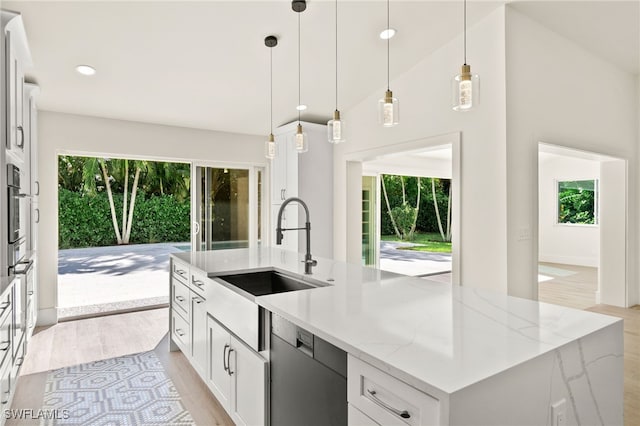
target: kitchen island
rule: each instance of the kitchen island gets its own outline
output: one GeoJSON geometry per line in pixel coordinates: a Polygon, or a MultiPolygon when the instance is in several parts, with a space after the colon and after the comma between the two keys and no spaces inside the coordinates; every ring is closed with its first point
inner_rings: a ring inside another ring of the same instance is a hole
{"type": "MultiPolygon", "coordinates": [[[[201,281],[200,288],[220,288],[233,292],[233,288],[224,284],[224,275],[273,270],[323,286],[315,288],[254,297],[251,302],[298,325],[348,353],[349,423],[384,424],[501,424],[510,425],[599,424],[614,425],[623,423],[623,340],[622,321],[617,318],[512,297],[480,289],[435,282],[326,259],[319,259],[312,275],[304,275],[303,255],[274,248],[244,249],[172,254],[172,270],[189,268],[190,282],[201,281]],[[365,391],[369,383],[380,387],[379,396],[387,395],[389,405],[406,403],[415,413],[410,419],[402,419],[375,403],[365,391]]],[[[268,362],[268,347],[253,347],[268,362]]],[[[200,339],[196,324],[191,324],[192,342],[200,339]]],[[[206,375],[208,368],[202,367],[199,372],[206,375]]],[[[176,328],[172,322],[172,343],[176,328]]],[[[176,345],[185,352],[185,343],[176,345]]],[[[172,287],[172,306],[175,295],[172,287]]]]}

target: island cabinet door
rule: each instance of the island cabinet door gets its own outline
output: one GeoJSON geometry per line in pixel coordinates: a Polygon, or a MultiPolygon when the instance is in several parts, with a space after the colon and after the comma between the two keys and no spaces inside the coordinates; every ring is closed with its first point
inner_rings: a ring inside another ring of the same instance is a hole
{"type": "Polygon", "coordinates": [[[248,425],[257,426],[266,424],[267,367],[267,361],[236,338],[232,337],[231,343],[230,371],[232,379],[231,385],[232,397],[231,417],[237,425],[248,425]]]}
{"type": "Polygon", "coordinates": [[[207,357],[207,315],[205,299],[191,290],[191,339],[193,363],[197,371],[204,377],[206,377],[207,357]]]}
{"type": "Polygon", "coordinates": [[[207,383],[214,395],[225,409],[229,411],[230,405],[231,377],[228,366],[230,355],[230,341],[231,337],[228,331],[221,326],[213,317],[207,314],[207,365],[207,383]]]}

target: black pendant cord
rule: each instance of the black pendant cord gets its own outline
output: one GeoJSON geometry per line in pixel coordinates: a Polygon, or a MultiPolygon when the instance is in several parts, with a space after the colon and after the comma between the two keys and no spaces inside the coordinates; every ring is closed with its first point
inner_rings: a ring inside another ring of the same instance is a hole
{"type": "Polygon", "coordinates": [[[273,50],[274,49],[270,48],[270,134],[273,134],[273,61],[272,54],[273,50]]]}
{"type": "Polygon", "coordinates": [[[300,13],[298,13],[298,108],[297,106],[298,112],[298,124],[300,124],[301,110],[300,111],[301,101],[301,61],[300,56],[301,52],[300,43],[301,45],[300,38],[300,13]]]}
{"type": "Polygon", "coordinates": [[[463,22],[464,28],[463,35],[463,39],[464,61],[464,65],[467,65],[467,59],[466,55],[467,45],[467,38],[466,34],[467,24],[467,9],[466,4],[467,4],[466,0],[464,0],[463,7],[463,22]]]}
{"type": "Polygon", "coordinates": [[[387,90],[391,89],[390,88],[390,82],[389,84],[390,78],[390,39],[389,35],[390,25],[390,20],[389,16],[390,12],[389,0],[387,0],[387,54],[387,90]]]}
{"type": "Polygon", "coordinates": [[[335,109],[338,110],[338,0],[335,0],[335,24],[336,28],[335,30],[336,34],[335,39],[335,72],[336,84],[335,91],[336,105],[335,109]]]}

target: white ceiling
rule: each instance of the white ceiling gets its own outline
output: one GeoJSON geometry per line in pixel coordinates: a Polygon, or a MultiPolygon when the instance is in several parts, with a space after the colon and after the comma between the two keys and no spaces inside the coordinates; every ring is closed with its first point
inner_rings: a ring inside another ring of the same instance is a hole
{"type": "MultiPolygon", "coordinates": [[[[179,2],[157,1],[130,2],[116,1],[3,1],[2,8],[22,12],[35,66],[27,74],[43,88],[39,104],[40,109],[138,121],[252,134],[267,134],[269,125],[268,48],[262,43],[265,35],[276,34],[281,41],[274,49],[274,127],[297,118],[297,14],[292,11],[289,1],[236,1],[179,2]],[[77,64],[91,64],[99,71],[92,77],[82,77],[73,70],[77,64]]],[[[340,33],[339,69],[340,87],[340,110],[346,110],[376,90],[383,90],[386,80],[386,43],[377,37],[386,22],[386,3],[382,1],[340,0],[339,5],[340,33]]],[[[461,32],[461,1],[440,1],[391,1],[391,26],[398,29],[398,34],[391,42],[391,75],[399,75],[461,32]]],[[[334,108],[334,1],[308,1],[308,8],[302,15],[302,102],[310,106],[302,116],[303,120],[322,122],[327,120],[334,108]]],[[[628,10],[601,15],[604,6],[577,8],[563,2],[519,2],[518,9],[554,29],[559,26],[574,38],[590,43],[609,54],[607,58],[628,70],[635,58],[628,51],[633,43],[626,39],[617,54],[612,46],[624,34],[637,34],[627,28],[632,20],[628,10]],[[601,17],[598,25],[584,26],[595,16],[601,17]]],[[[484,17],[504,2],[469,0],[469,26],[484,17]]]]}

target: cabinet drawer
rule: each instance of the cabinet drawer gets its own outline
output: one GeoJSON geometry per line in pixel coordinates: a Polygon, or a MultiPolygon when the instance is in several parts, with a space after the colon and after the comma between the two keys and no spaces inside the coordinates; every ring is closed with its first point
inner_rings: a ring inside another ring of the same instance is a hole
{"type": "Polygon", "coordinates": [[[209,278],[196,273],[191,272],[190,275],[190,281],[189,279],[190,288],[201,296],[205,296],[205,292],[207,287],[211,285],[209,278]]]}
{"type": "Polygon", "coordinates": [[[439,401],[435,398],[420,391],[390,375],[350,355],[348,359],[348,402],[379,424],[388,425],[438,425],[440,420],[439,409],[439,401]]]}
{"type": "Polygon", "coordinates": [[[172,309],[172,329],[171,331],[174,339],[178,344],[185,355],[190,355],[190,329],[189,324],[179,313],[172,309]]]}
{"type": "Polygon", "coordinates": [[[359,410],[352,405],[350,403],[348,406],[348,426],[380,426],[379,424],[367,416],[359,410]]]}
{"type": "Polygon", "coordinates": [[[11,363],[12,357],[7,355],[11,353],[12,324],[12,320],[11,315],[4,315],[1,323],[0,324],[0,365],[8,364],[11,363]]]}
{"type": "Polygon", "coordinates": [[[6,317],[10,315],[11,309],[11,291],[8,289],[2,296],[0,299],[0,323],[4,321],[6,317]]]}
{"type": "Polygon", "coordinates": [[[185,285],[177,281],[173,281],[173,297],[172,304],[174,308],[181,310],[184,315],[188,318],[189,314],[190,297],[190,293],[189,288],[185,285]]]}
{"type": "Polygon", "coordinates": [[[182,282],[185,284],[188,284],[189,274],[189,266],[186,264],[176,260],[172,258],[171,267],[171,272],[173,278],[182,282]]]}

